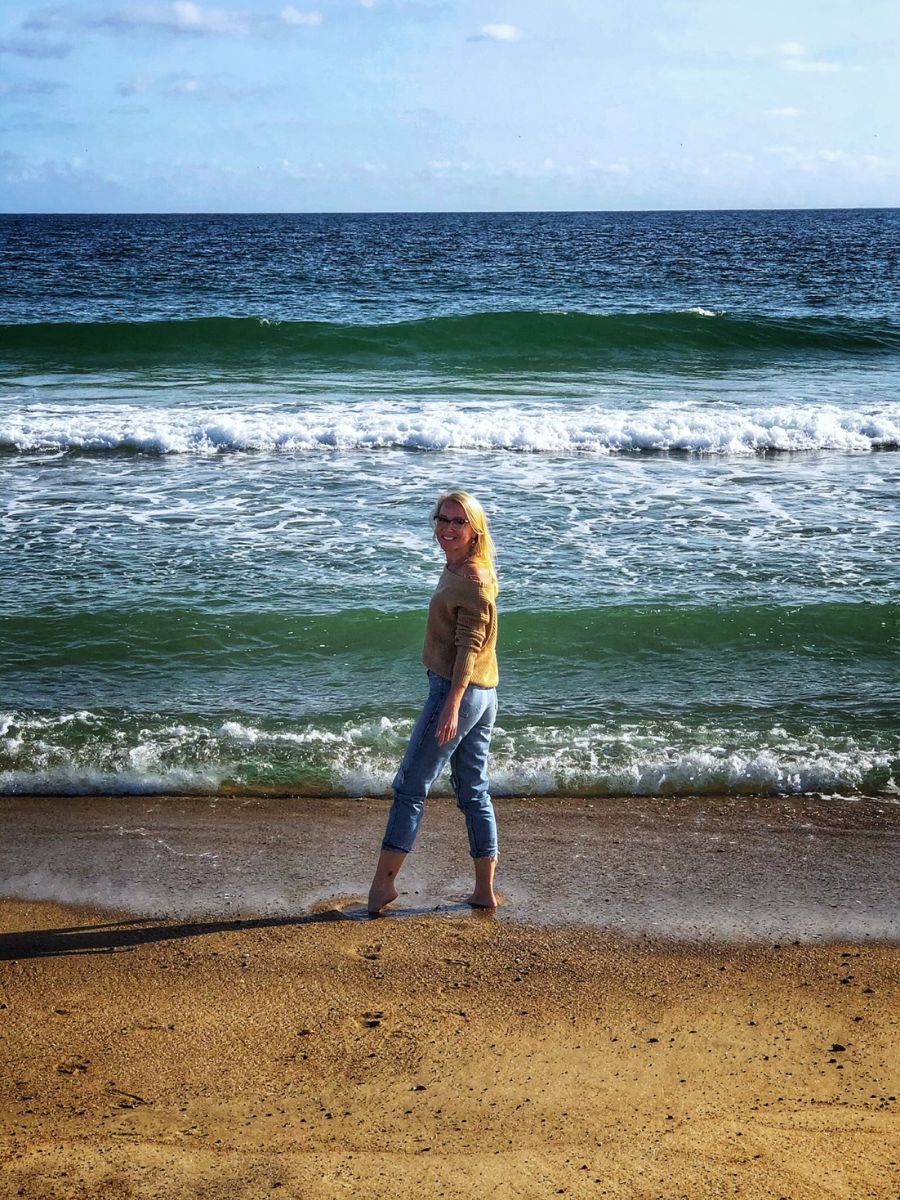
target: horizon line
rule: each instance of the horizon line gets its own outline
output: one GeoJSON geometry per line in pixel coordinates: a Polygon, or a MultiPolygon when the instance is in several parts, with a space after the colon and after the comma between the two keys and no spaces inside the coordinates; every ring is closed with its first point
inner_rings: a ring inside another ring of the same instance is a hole
{"type": "Polygon", "coordinates": [[[470,216],[579,215],[621,215],[737,213],[834,212],[885,212],[900,211],[900,205],[839,205],[801,206],[787,207],[760,206],[746,207],[677,208],[555,209],[379,209],[230,209],[226,210],[204,209],[164,209],[128,210],[78,209],[56,210],[0,210],[0,217],[58,216],[63,217],[86,216],[216,216],[220,217],[239,216],[470,216]]]}

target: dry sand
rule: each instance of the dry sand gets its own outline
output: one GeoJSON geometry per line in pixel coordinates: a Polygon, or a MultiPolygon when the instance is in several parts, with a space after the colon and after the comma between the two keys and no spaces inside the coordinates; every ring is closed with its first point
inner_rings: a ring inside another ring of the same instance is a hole
{"type": "Polygon", "coordinates": [[[6,901],[0,979],[0,1121],[3,1131],[0,1194],[50,1200],[86,1197],[430,1197],[517,1196],[716,1197],[896,1197],[900,1188],[900,952],[896,947],[819,945],[695,946],[624,939],[582,929],[529,927],[477,914],[358,920],[327,910],[304,921],[111,922],[108,914],[6,901]]]}
{"type": "Polygon", "coordinates": [[[336,895],[335,879],[357,892],[372,866],[384,804],[132,799],[0,800],[0,887],[13,897],[0,904],[0,1196],[56,1200],[145,1197],[239,1200],[264,1196],[389,1198],[601,1196],[701,1200],[728,1196],[896,1200],[900,1192],[900,948],[895,937],[899,807],[886,801],[693,802],[504,802],[503,905],[497,916],[473,913],[452,899],[465,885],[466,860],[457,815],[449,804],[432,804],[421,845],[404,870],[401,913],[376,920],[358,919],[355,898],[336,895]],[[568,867],[556,892],[547,866],[553,859],[568,867]],[[72,905],[92,893],[107,907],[72,905]]]}

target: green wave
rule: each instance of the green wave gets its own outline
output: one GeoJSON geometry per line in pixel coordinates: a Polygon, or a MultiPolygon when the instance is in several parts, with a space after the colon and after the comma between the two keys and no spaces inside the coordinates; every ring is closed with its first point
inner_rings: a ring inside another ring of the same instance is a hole
{"type": "MultiPolygon", "coordinates": [[[[211,612],[184,608],[151,610],[56,611],[0,618],[0,668],[20,670],[85,665],[162,665],[168,662],[262,666],[306,659],[347,659],[370,664],[418,655],[425,627],[422,611],[386,613],[364,608],[329,614],[288,614],[277,612],[211,612]]],[[[557,611],[510,611],[501,613],[501,652],[504,658],[525,661],[555,659],[586,663],[655,655],[755,653],[761,649],[797,653],[812,657],[900,655],[900,603],[820,603],[797,606],[758,605],[737,607],[621,605],[557,611]]]]}
{"type": "Polygon", "coordinates": [[[216,317],[172,321],[0,324],[0,359],[11,362],[93,369],[103,365],[124,370],[157,364],[272,367],[291,364],[322,369],[398,367],[405,364],[480,371],[567,370],[627,361],[700,359],[777,360],[811,354],[878,356],[900,354],[900,325],[888,319],[856,320],[848,318],[703,315],[692,312],[615,313],[500,311],[370,325],[216,317]]]}

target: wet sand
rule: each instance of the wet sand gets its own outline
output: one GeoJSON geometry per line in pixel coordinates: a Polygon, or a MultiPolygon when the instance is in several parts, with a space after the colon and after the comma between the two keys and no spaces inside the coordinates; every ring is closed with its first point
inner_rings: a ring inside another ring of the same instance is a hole
{"type": "Polygon", "coordinates": [[[472,912],[457,901],[469,879],[457,815],[450,805],[433,805],[395,915],[369,921],[357,913],[386,807],[381,802],[97,799],[0,801],[0,875],[8,898],[0,904],[0,1195],[60,1200],[94,1197],[405,1197],[543,1196],[885,1198],[900,1194],[900,947],[894,934],[898,809],[888,802],[772,801],[501,802],[503,906],[496,916],[472,912]],[[566,868],[554,893],[549,868],[561,858],[566,868]]]}
{"type": "MultiPolygon", "coordinates": [[[[629,935],[701,939],[900,940],[897,887],[900,852],[900,801],[883,798],[627,798],[584,801],[552,798],[497,800],[502,849],[497,882],[504,899],[503,919],[548,924],[579,924],[629,935]]],[[[388,800],[134,797],[0,797],[0,896],[121,909],[142,915],[302,915],[318,904],[352,903],[366,894],[384,827],[388,800]]],[[[452,907],[471,890],[471,868],[461,816],[450,800],[430,800],[417,848],[404,865],[398,909],[428,911],[452,907]]]]}

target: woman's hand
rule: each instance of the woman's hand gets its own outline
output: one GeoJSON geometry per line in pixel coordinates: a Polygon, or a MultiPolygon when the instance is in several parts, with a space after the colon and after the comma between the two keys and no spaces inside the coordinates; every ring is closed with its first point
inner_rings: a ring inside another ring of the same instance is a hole
{"type": "Polygon", "coordinates": [[[461,693],[457,695],[455,688],[448,696],[441,710],[435,735],[438,745],[442,746],[453,740],[457,735],[461,693]]]}

